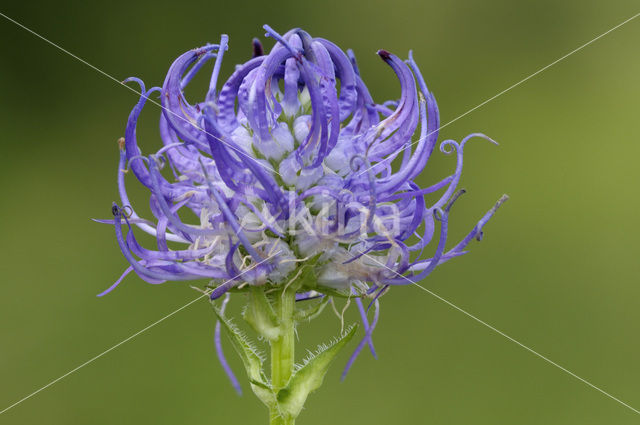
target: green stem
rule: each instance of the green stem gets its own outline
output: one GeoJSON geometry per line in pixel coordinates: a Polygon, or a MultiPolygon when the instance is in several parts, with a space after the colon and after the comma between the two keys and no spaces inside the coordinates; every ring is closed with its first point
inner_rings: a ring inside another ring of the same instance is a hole
{"type": "MultiPolygon", "coordinates": [[[[295,336],[294,325],[295,297],[295,288],[289,288],[277,293],[274,305],[280,331],[280,336],[276,339],[271,341],[271,382],[273,390],[276,394],[283,388],[286,387],[293,373],[294,367],[295,336]]],[[[280,416],[277,410],[277,405],[270,410],[271,425],[293,425],[296,418],[289,418],[280,416]]]]}
{"type": "Polygon", "coordinates": [[[295,298],[295,292],[286,291],[279,294],[275,306],[276,313],[280,331],[280,337],[271,342],[271,378],[274,391],[278,391],[286,386],[293,372],[295,343],[294,325],[293,318],[295,298]]]}

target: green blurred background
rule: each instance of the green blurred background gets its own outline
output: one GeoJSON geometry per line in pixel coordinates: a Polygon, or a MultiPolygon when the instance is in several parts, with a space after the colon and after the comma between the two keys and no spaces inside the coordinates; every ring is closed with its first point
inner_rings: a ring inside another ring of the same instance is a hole
{"type": "MultiPolygon", "coordinates": [[[[453,240],[463,235],[503,192],[512,197],[487,227],[484,241],[472,244],[470,254],[440,267],[423,285],[635,407],[640,409],[640,315],[638,195],[639,168],[640,19],[632,22],[442,130],[442,138],[458,139],[479,130],[501,142],[499,148],[479,140],[468,146],[462,185],[470,191],[455,206],[451,222],[453,240]]],[[[195,292],[182,283],[151,286],[132,275],[108,297],[96,298],[126,267],[110,227],[90,222],[91,217],[108,217],[116,192],[117,138],[122,135],[126,118],[137,96],[4,19],[0,19],[0,124],[2,143],[0,243],[0,410],[194,298],[195,292]]],[[[139,76],[150,85],[160,85],[172,59],[184,51],[229,33],[231,50],[225,61],[225,76],[250,55],[250,38],[263,35],[264,22],[282,32],[296,26],[355,50],[364,79],[377,101],[398,97],[398,81],[374,52],[381,47],[403,56],[411,49],[439,103],[443,124],[638,12],[638,1],[485,1],[443,2],[405,0],[356,2],[330,0],[319,2],[85,2],[3,2],[0,10],[117,78],[139,76]]],[[[379,361],[364,352],[345,382],[339,383],[344,353],[300,417],[299,424],[639,424],[640,416],[417,288],[404,286],[383,297],[381,321],[375,335],[379,361]]],[[[212,340],[214,317],[205,301],[199,302],[0,416],[1,424],[265,424],[266,412],[246,386],[243,398],[233,392],[216,360],[212,340]]],[[[303,347],[326,341],[339,330],[336,317],[326,312],[323,319],[300,329],[303,347]]],[[[141,120],[142,145],[156,146],[157,108],[149,105],[141,120]]],[[[421,179],[426,184],[451,171],[454,159],[440,154],[421,179]]]]}

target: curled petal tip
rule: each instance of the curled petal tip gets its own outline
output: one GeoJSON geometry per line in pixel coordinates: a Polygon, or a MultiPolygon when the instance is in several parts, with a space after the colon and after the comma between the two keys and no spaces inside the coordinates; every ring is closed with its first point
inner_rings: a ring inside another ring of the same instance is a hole
{"type": "Polygon", "coordinates": [[[257,38],[253,38],[252,43],[253,53],[252,57],[254,58],[256,57],[263,56],[264,54],[264,50],[261,41],[257,38]]]}
{"type": "Polygon", "coordinates": [[[377,53],[384,61],[390,60],[391,56],[391,53],[383,49],[381,49],[377,51],[377,53]]]}
{"type": "Polygon", "coordinates": [[[433,216],[437,221],[441,221],[444,214],[443,210],[440,208],[434,208],[433,211],[433,216]]]}
{"type": "Polygon", "coordinates": [[[466,189],[460,189],[459,191],[454,194],[445,207],[444,210],[448,213],[453,205],[457,200],[460,196],[466,193],[466,189]]]}
{"type": "Polygon", "coordinates": [[[144,82],[140,79],[136,77],[128,77],[122,81],[122,84],[126,84],[133,81],[139,85],[142,92],[145,92],[146,90],[144,82]]]}

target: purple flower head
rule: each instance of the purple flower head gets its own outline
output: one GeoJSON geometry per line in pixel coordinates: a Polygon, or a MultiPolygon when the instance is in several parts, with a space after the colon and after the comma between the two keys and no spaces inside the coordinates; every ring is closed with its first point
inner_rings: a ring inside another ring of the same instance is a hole
{"type": "Polygon", "coordinates": [[[362,81],[353,53],[297,28],[281,36],[266,25],[267,36],[276,39],[275,46],[265,55],[259,41],[253,41],[253,58],[238,66],[225,83],[218,81],[228,36],[222,36],[220,43],[187,51],[172,63],[162,87],[147,89],[140,79],[129,79],[140,85],[142,94],[129,117],[120,149],[118,184],[122,204],[112,206],[117,241],[132,270],[149,283],[202,279],[212,280],[212,299],[248,285],[283,285],[299,276],[305,266],[313,269],[299,291],[298,300],[337,293],[368,297],[377,310],[370,325],[360,296],[356,298],[365,326],[366,336],[357,352],[367,343],[373,349],[370,337],[377,318],[378,297],[393,285],[404,285],[424,279],[440,264],[462,254],[470,240],[482,237],[482,228],[505,198],[501,199],[459,243],[446,248],[449,212],[458,195],[465,143],[475,137],[492,140],[481,134],[472,134],[458,142],[448,139],[439,145],[440,151],[457,158],[453,174],[423,189],[415,182],[435,149],[439,127],[438,107],[410,53],[406,61],[382,49],[377,53],[398,77],[402,91],[398,100],[377,104],[362,81]],[[152,153],[143,151],[135,134],[139,115],[150,97],[157,92],[163,107],[159,124],[163,147],[152,153]],[[153,220],[141,218],[130,203],[125,187],[125,174],[132,174],[149,190],[153,220]],[[214,64],[208,90],[199,101],[187,100],[184,90],[210,60],[214,64]],[[132,225],[156,238],[157,248],[153,250],[140,246],[132,230],[132,225]],[[435,253],[428,256],[422,254],[435,237],[435,253]],[[169,249],[168,241],[183,244],[182,250],[169,249]],[[425,196],[431,194],[437,201],[427,204],[425,196]]]}

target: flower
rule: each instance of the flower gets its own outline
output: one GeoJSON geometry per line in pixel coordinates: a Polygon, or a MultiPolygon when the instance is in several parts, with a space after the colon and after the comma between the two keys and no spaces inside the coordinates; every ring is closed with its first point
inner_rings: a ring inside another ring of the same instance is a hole
{"type": "MultiPolygon", "coordinates": [[[[340,294],[354,297],[361,313],[366,335],[348,365],[366,343],[373,349],[370,336],[378,317],[378,297],[392,286],[418,282],[430,274],[437,265],[463,254],[470,240],[481,237],[483,227],[506,198],[502,198],[458,244],[446,250],[449,211],[458,196],[465,143],[474,136],[493,141],[483,134],[474,133],[458,142],[448,139],[439,145],[441,152],[457,156],[454,173],[424,189],[415,182],[435,149],[439,128],[438,107],[410,52],[407,62],[382,49],[377,53],[399,78],[401,92],[399,100],[376,104],[362,80],[352,51],[344,52],[333,43],[296,28],[281,36],[266,25],[267,35],[277,41],[268,55],[256,39],[253,44],[254,57],[238,67],[223,85],[218,80],[228,40],[223,35],[219,44],[189,50],[173,61],[162,87],[147,89],[141,79],[130,78],[141,86],[141,96],[129,117],[120,148],[118,185],[122,206],[112,205],[117,241],[130,266],[124,274],[134,271],[149,284],[207,278],[212,280],[212,300],[231,290],[248,286],[285,285],[299,277],[305,267],[312,269],[296,296],[298,300],[340,294]],[[157,92],[161,98],[160,133],[163,146],[152,154],[142,152],[136,134],[137,119],[150,96],[157,92]],[[153,220],[142,219],[131,206],[125,187],[125,175],[132,173],[149,191],[153,220]],[[183,91],[210,60],[215,60],[208,90],[203,99],[192,104],[183,91]],[[139,245],[131,225],[155,237],[158,249],[150,250],[139,245]],[[426,257],[423,253],[439,227],[434,255],[426,257]],[[363,296],[376,308],[372,323],[368,322],[363,296]],[[169,241],[184,245],[182,250],[169,250],[169,241]],[[428,205],[424,196],[435,193],[436,201],[428,205]]],[[[124,275],[109,289],[107,293],[120,283],[124,275]]]]}

